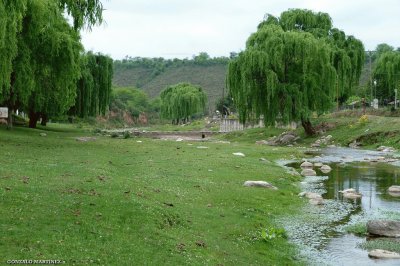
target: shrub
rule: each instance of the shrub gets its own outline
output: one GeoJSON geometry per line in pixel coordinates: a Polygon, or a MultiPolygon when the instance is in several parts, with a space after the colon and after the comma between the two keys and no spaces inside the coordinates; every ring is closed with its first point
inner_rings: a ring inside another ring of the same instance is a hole
{"type": "Polygon", "coordinates": [[[124,139],[126,139],[130,138],[130,132],[128,131],[124,131],[123,136],[124,139]]]}
{"type": "Polygon", "coordinates": [[[270,227],[262,231],[261,234],[261,238],[266,241],[271,240],[275,238],[287,238],[287,236],[286,232],[284,228],[278,228],[270,227]]]}

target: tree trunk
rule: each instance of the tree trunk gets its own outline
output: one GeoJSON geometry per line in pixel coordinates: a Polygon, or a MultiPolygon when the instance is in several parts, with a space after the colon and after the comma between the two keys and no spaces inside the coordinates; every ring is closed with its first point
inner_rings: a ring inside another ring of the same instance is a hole
{"type": "Polygon", "coordinates": [[[312,125],[309,119],[302,119],[301,122],[307,136],[314,136],[316,135],[316,131],[314,127],[312,125]]]}
{"type": "Polygon", "coordinates": [[[8,112],[7,125],[7,129],[11,130],[13,126],[12,111],[12,110],[9,106],[8,108],[8,112]]]}
{"type": "Polygon", "coordinates": [[[41,124],[42,126],[46,126],[48,121],[48,116],[45,114],[44,113],[41,117],[41,124]]]}
{"type": "Polygon", "coordinates": [[[29,128],[36,128],[37,122],[38,121],[40,116],[39,114],[32,111],[30,111],[29,114],[29,128]]]}

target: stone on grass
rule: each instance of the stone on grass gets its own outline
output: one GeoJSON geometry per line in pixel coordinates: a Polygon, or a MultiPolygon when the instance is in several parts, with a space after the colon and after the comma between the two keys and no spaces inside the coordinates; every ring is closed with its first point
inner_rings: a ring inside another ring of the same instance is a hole
{"type": "Polygon", "coordinates": [[[370,234],[379,236],[392,237],[400,237],[400,221],[386,220],[372,220],[367,222],[367,232],[370,234]]]}
{"type": "Polygon", "coordinates": [[[243,186],[250,187],[261,187],[270,189],[277,190],[278,188],[265,181],[247,181],[245,182],[244,182],[243,186]]]}
{"type": "Polygon", "coordinates": [[[385,250],[379,249],[373,249],[375,250],[371,250],[368,254],[369,257],[379,259],[400,259],[400,254],[398,253],[385,250]]]}
{"type": "Polygon", "coordinates": [[[244,156],[246,155],[240,152],[235,152],[237,153],[233,153],[233,155],[242,157],[246,157],[244,156]]]}
{"type": "Polygon", "coordinates": [[[204,146],[197,146],[198,149],[208,149],[208,147],[204,146]]]}
{"type": "Polygon", "coordinates": [[[74,140],[81,142],[95,141],[97,139],[94,137],[78,137],[74,140]]]}
{"type": "Polygon", "coordinates": [[[324,165],[321,163],[316,162],[318,163],[314,163],[314,167],[321,167],[324,165]]]}
{"type": "Polygon", "coordinates": [[[184,140],[181,138],[176,139],[177,142],[182,142],[184,140]]]}
{"type": "Polygon", "coordinates": [[[301,175],[306,176],[316,176],[316,172],[314,170],[306,168],[307,169],[303,169],[301,173],[301,175]]]}
{"type": "Polygon", "coordinates": [[[313,168],[313,163],[306,161],[304,162],[299,166],[304,169],[305,168],[313,168]]]}
{"type": "Polygon", "coordinates": [[[48,135],[45,133],[40,133],[39,135],[42,137],[46,137],[48,135]]]}

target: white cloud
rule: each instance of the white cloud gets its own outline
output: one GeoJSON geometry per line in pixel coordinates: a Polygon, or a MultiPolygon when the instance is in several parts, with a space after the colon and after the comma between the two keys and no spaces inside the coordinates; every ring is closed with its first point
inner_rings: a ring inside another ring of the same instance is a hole
{"type": "Polygon", "coordinates": [[[239,51],[244,49],[245,43],[250,34],[255,31],[258,24],[263,18],[264,14],[268,13],[278,16],[282,12],[290,8],[305,8],[329,13],[333,20],[334,26],[343,30],[349,35],[353,35],[363,41],[366,49],[374,49],[377,44],[384,42],[396,47],[400,47],[400,40],[397,36],[400,26],[400,5],[398,0],[384,0],[380,1],[362,0],[269,0],[170,0],[166,1],[160,0],[109,0],[103,2],[105,9],[104,14],[106,25],[94,28],[92,32],[82,32],[82,39],[86,49],[111,55],[114,59],[119,59],[127,55],[133,56],[179,58],[189,57],[202,51],[206,52],[213,56],[228,56],[230,51],[239,51]]]}

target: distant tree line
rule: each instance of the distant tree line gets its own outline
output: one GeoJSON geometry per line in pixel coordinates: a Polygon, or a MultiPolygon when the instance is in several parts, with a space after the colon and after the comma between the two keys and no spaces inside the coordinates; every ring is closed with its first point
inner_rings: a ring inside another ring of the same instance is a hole
{"type": "Polygon", "coordinates": [[[102,3],[97,0],[83,0],[79,1],[69,0],[6,0],[0,2],[0,104],[9,107],[9,124],[11,124],[13,110],[21,110],[29,115],[29,127],[35,127],[41,117],[43,125],[52,116],[66,113],[76,103],[76,114],[81,116],[103,112],[108,105],[110,91],[112,71],[112,62],[110,58],[100,55],[85,54],[80,39],[79,29],[88,28],[102,22],[102,3]],[[70,25],[64,13],[71,15],[74,25],[70,25]],[[76,100],[77,92],[81,98],[76,100]],[[90,75],[92,79],[86,80],[90,75]],[[91,96],[82,100],[87,96],[91,96]]]}
{"type": "Polygon", "coordinates": [[[237,55],[232,52],[230,57],[210,57],[206,52],[202,52],[197,55],[195,55],[190,59],[187,58],[183,59],[166,59],[161,57],[157,58],[136,57],[126,56],[123,60],[114,60],[114,67],[115,71],[138,68],[143,68],[148,69],[152,71],[151,76],[155,77],[166,71],[166,69],[184,66],[202,66],[223,65],[227,65],[232,57],[237,55]]]}

